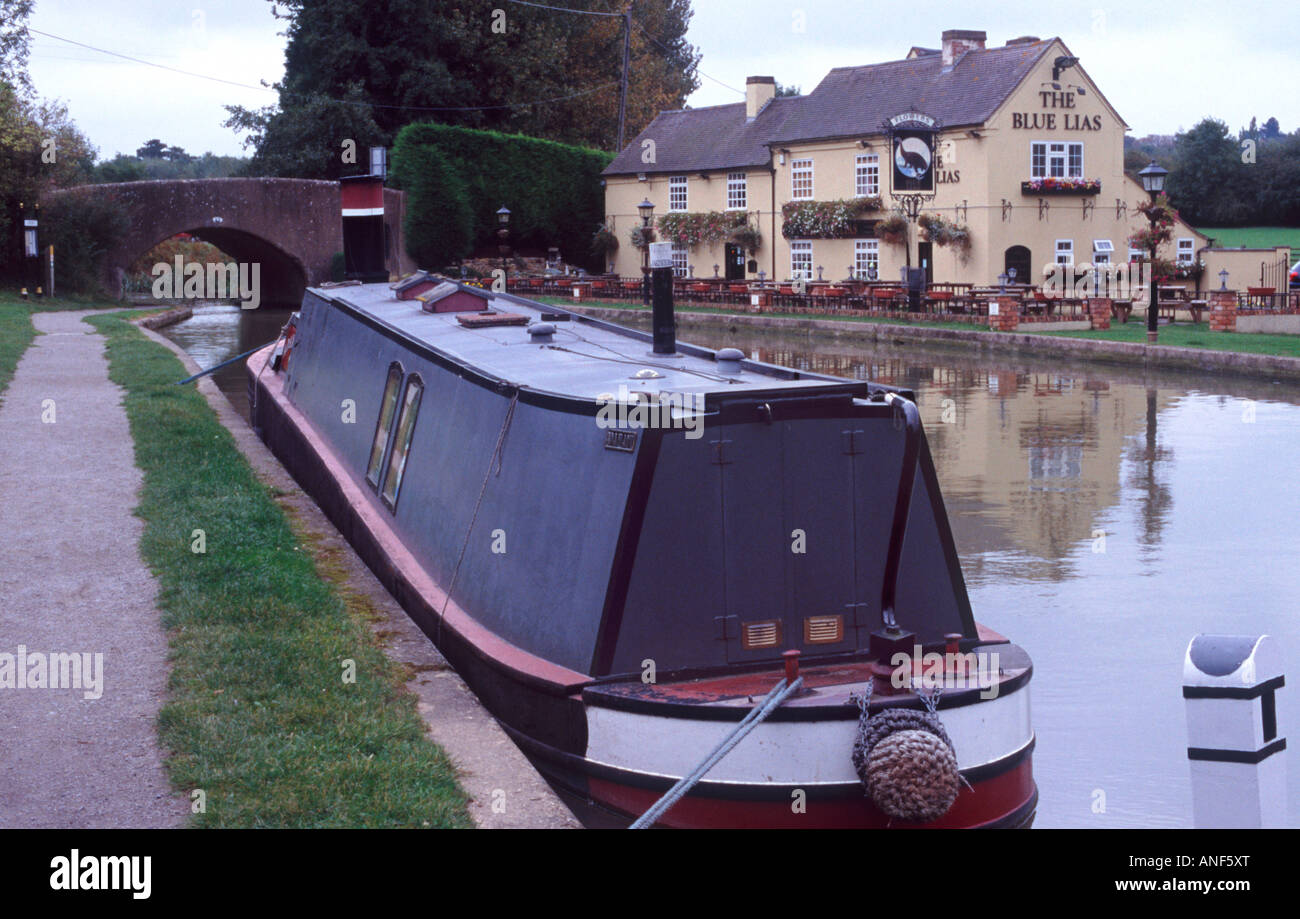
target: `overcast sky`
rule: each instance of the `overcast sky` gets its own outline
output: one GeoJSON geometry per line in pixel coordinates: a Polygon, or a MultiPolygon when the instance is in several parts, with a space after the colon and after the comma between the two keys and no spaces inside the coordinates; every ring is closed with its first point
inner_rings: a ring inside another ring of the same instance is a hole
{"type": "MultiPolygon", "coordinates": [[[[889,3],[837,0],[697,0],[688,39],[703,52],[701,86],[688,103],[697,106],[739,101],[746,75],[765,74],[809,92],[830,68],[901,59],[911,45],[937,47],[942,29],[981,29],[996,46],[1019,35],[1060,36],[1136,134],[1173,133],[1213,114],[1234,129],[1274,115],[1288,133],[1300,125],[1300,58],[1294,0],[1231,5],[1221,2],[1148,2],[1055,4],[1023,0],[889,3]]],[[[225,103],[257,107],[275,102],[275,93],[193,78],[129,62],[38,35],[33,36],[31,72],[40,95],[61,99],[104,158],[134,150],[152,136],[191,152],[243,153],[236,133],[222,127],[225,103]]],[[[280,78],[283,67],[283,22],[273,19],[269,0],[37,0],[31,28],[137,58],[254,87],[280,78]]],[[[496,3],[482,0],[487,17],[496,3]]]]}

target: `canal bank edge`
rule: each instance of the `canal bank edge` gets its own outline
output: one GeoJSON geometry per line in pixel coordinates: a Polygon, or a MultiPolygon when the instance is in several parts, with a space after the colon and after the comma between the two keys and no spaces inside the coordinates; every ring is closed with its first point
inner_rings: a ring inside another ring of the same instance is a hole
{"type": "MultiPolygon", "coordinates": [[[[582,828],[580,823],[514,744],[432,644],[363,563],[343,537],[260,440],[212,380],[206,376],[197,382],[198,388],[262,483],[292,497],[291,524],[328,552],[343,576],[338,588],[361,595],[376,617],[370,624],[387,656],[412,675],[405,687],[416,696],[419,711],[428,728],[430,740],[440,746],[455,766],[459,783],[470,799],[470,815],[478,828],[582,828]]],[[[178,309],[134,320],[145,336],[173,352],[191,374],[202,370],[181,347],[153,330],[188,318],[178,309]]]]}
{"type": "MultiPolygon", "coordinates": [[[[740,327],[770,331],[822,333],[834,338],[886,344],[911,342],[927,346],[988,353],[1042,356],[1056,354],[1069,359],[1140,367],[1145,369],[1190,372],[1214,371],[1252,378],[1264,377],[1300,381],[1300,359],[1263,354],[1049,336],[1037,333],[997,332],[813,318],[781,317],[734,313],[701,313],[679,308],[674,315],[679,327],[724,330],[740,327]]],[[[635,316],[650,317],[645,310],[565,304],[568,309],[600,319],[624,322],[635,316]]]]}

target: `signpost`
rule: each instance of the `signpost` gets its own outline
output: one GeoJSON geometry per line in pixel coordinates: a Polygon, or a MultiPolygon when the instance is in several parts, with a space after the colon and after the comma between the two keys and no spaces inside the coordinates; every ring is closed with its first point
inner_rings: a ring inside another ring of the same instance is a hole
{"type": "MultiPolygon", "coordinates": [[[[910,223],[915,223],[923,205],[935,198],[935,167],[937,142],[941,127],[937,119],[920,112],[910,111],[888,118],[884,124],[890,147],[890,191],[892,200],[910,223]]],[[[902,271],[902,281],[907,288],[909,310],[919,312],[925,283],[925,268],[912,268],[910,232],[905,240],[905,266],[902,271]]]]}

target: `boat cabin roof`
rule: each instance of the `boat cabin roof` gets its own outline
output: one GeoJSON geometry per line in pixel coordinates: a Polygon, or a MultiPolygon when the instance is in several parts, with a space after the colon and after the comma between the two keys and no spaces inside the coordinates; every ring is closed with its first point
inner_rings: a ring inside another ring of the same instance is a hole
{"type": "Polygon", "coordinates": [[[866,397],[869,384],[750,360],[718,362],[716,351],[677,341],[677,355],[654,355],[652,334],[510,294],[488,291],[487,310],[514,315],[514,324],[481,325],[484,311],[432,312],[424,309],[419,300],[399,300],[389,283],[310,288],[308,293],[330,302],[393,335],[428,348],[453,361],[510,384],[582,399],[617,398],[623,385],[627,392],[742,395],[782,389],[809,394],[840,391],[866,397]],[[531,334],[543,322],[555,328],[549,338],[531,334]],[[471,324],[462,324],[461,317],[476,317],[471,324]]]}

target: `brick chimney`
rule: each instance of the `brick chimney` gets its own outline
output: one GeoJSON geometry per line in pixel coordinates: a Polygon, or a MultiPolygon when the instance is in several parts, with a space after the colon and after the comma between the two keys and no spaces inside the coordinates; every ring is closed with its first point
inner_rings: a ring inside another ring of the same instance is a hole
{"type": "Polygon", "coordinates": [[[964,53],[970,50],[984,50],[987,37],[986,32],[970,30],[947,30],[942,33],[942,63],[944,67],[951,67],[959,60],[964,53]]]}
{"type": "Polygon", "coordinates": [[[775,97],[776,89],[774,77],[769,76],[749,76],[746,81],[746,121],[753,120],[766,104],[775,97]]]}

